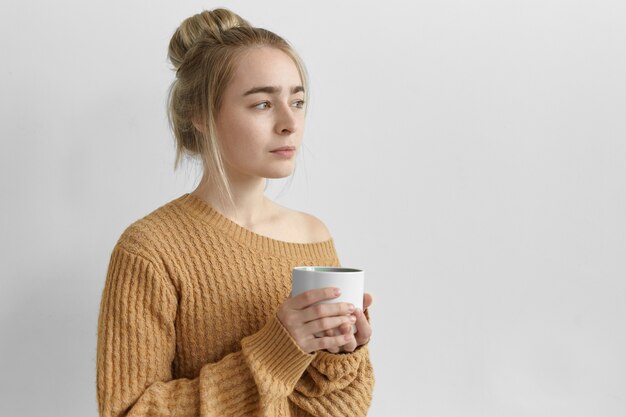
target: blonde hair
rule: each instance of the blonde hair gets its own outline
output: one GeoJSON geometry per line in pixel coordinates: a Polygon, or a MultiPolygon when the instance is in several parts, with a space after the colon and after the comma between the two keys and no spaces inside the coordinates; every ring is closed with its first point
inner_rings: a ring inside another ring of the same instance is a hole
{"type": "Polygon", "coordinates": [[[239,57],[248,47],[267,46],[281,50],[292,58],[299,72],[304,88],[305,102],[308,102],[309,89],[306,68],[298,55],[285,39],[268,30],[251,26],[248,22],[230,10],[219,8],[209,11],[203,11],[184,20],[174,33],[169,44],[168,57],[176,71],[176,78],[171,85],[168,96],[168,120],[176,141],[176,154],[174,166],[175,171],[184,156],[199,157],[202,163],[204,174],[217,188],[223,203],[227,201],[234,207],[234,203],[228,180],[224,168],[220,146],[216,131],[216,116],[220,109],[223,92],[233,77],[239,57]]]}

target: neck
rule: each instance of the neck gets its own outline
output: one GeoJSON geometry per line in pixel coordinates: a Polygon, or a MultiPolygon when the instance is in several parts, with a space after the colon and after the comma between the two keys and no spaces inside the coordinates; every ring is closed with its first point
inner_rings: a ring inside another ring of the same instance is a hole
{"type": "Polygon", "coordinates": [[[205,174],[199,185],[192,193],[208,202],[216,210],[226,217],[245,227],[250,227],[260,223],[267,218],[270,206],[270,200],[265,196],[264,190],[267,179],[259,177],[229,177],[231,191],[234,202],[234,207],[230,205],[227,201],[223,202],[217,187],[213,182],[209,181],[205,174]]]}

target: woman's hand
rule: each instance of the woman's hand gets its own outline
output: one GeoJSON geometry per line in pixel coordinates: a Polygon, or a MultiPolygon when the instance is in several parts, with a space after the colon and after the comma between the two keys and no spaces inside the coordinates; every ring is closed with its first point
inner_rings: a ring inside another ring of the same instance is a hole
{"type": "Polygon", "coordinates": [[[361,312],[362,320],[350,314],[354,312],[354,305],[346,303],[333,303],[315,304],[321,301],[337,298],[340,294],[336,288],[323,288],[306,291],[296,296],[287,298],[278,308],[277,317],[303,351],[309,353],[323,349],[336,350],[345,345],[350,345],[355,338],[352,332],[352,324],[356,322],[359,329],[359,320],[367,322],[361,312]],[[329,336],[319,337],[314,336],[319,332],[332,331],[343,325],[350,327],[349,334],[333,333],[329,336]]]}
{"type": "MultiPolygon", "coordinates": [[[[328,348],[327,349],[330,353],[348,352],[352,352],[359,346],[368,343],[372,334],[372,329],[364,313],[358,309],[357,309],[354,314],[356,318],[356,326],[357,330],[355,334],[352,333],[353,329],[351,324],[343,324],[336,329],[326,330],[324,333],[325,336],[334,336],[342,334],[350,337],[349,342],[341,346],[328,348]]],[[[371,306],[373,299],[371,293],[364,293],[363,306],[364,310],[371,306]]]]}

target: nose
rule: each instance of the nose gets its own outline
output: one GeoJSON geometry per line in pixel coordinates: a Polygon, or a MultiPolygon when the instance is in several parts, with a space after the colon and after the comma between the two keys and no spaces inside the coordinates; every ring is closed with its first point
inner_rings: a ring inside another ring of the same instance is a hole
{"type": "Polygon", "coordinates": [[[275,126],[277,134],[288,134],[296,132],[298,128],[298,121],[297,116],[294,111],[288,104],[283,104],[278,106],[275,126]]]}

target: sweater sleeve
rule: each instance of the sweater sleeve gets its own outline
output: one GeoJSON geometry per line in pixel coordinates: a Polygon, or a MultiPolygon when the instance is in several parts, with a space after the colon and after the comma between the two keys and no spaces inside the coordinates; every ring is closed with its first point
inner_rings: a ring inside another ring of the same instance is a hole
{"type": "MultiPolygon", "coordinates": [[[[375,380],[367,343],[358,347],[354,352],[334,354],[326,351],[319,351],[296,385],[293,394],[289,397],[292,416],[366,416],[371,403],[375,380]]],[[[366,318],[370,321],[369,312],[365,310],[366,318]]]]}
{"type": "Polygon", "coordinates": [[[116,245],[112,254],[102,295],[98,323],[97,350],[97,399],[100,417],[137,416],[199,416],[206,417],[254,413],[265,416],[289,415],[289,396],[300,378],[316,355],[303,352],[273,314],[268,321],[258,332],[242,339],[240,351],[233,352],[215,363],[207,363],[201,368],[198,377],[173,379],[172,366],[176,349],[176,337],[175,320],[178,302],[174,285],[147,259],[116,245]]]}

